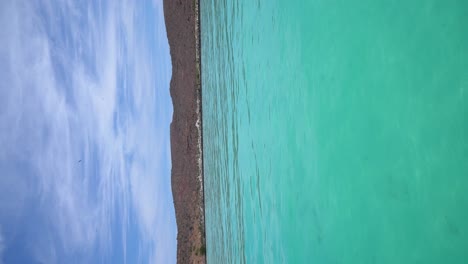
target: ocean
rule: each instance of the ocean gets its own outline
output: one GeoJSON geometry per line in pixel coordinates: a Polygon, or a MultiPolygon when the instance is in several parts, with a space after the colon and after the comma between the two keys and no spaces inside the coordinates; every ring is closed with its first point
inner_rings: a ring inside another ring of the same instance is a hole
{"type": "Polygon", "coordinates": [[[405,1],[271,0],[201,0],[201,39],[203,136],[207,261],[214,263],[467,263],[468,252],[468,1],[405,1]]]}

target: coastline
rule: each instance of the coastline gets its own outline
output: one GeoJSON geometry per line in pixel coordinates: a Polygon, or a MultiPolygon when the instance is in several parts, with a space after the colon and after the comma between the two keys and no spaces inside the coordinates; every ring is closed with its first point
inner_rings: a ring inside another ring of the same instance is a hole
{"type": "Polygon", "coordinates": [[[203,155],[202,120],[201,87],[200,25],[199,0],[163,0],[164,14],[172,64],[172,78],[170,84],[170,92],[174,109],[170,130],[171,138],[171,158],[172,162],[171,181],[178,233],[177,234],[177,263],[206,263],[204,196],[203,155]]]}

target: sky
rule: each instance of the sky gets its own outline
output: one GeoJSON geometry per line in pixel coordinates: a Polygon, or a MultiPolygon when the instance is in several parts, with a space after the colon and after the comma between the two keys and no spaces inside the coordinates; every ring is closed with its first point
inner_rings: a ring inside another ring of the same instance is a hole
{"type": "Polygon", "coordinates": [[[176,224],[170,182],[171,165],[169,128],[173,111],[169,88],[172,69],[161,0],[129,1],[68,0],[46,1],[1,0],[0,6],[0,263],[173,263],[176,259],[176,224]]]}

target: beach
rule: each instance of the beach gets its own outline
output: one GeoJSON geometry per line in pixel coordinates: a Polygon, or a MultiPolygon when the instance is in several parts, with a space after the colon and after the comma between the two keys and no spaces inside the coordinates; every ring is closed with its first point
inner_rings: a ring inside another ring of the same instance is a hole
{"type": "Polygon", "coordinates": [[[199,30],[199,1],[178,1],[164,0],[164,13],[172,63],[172,77],[170,85],[170,92],[174,109],[170,131],[171,137],[171,155],[172,165],[171,180],[178,232],[177,237],[177,263],[205,263],[205,234],[204,211],[203,179],[201,101],[199,30]]]}

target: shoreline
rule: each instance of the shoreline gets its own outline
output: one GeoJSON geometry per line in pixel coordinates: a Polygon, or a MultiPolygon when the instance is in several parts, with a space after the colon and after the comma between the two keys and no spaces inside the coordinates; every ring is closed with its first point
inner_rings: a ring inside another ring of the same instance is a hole
{"type": "MultiPolygon", "coordinates": [[[[198,142],[199,156],[198,160],[199,168],[199,173],[198,177],[200,182],[200,190],[201,202],[202,202],[200,210],[202,211],[202,221],[203,225],[205,225],[204,188],[204,177],[203,154],[203,125],[202,98],[202,84],[201,61],[201,42],[200,19],[200,0],[195,0],[195,9],[196,19],[195,23],[196,57],[197,79],[196,87],[197,91],[197,123],[196,125],[199,132],[198,142]]],[[[203,236],[206,238],[205,227],[203,236]]]]}
{"type": "Polygon", "coordinates": [[[171,179],[171,185],[177,224],[177,263],[206,263],[206,245],[205,222],[204,188],[203,151],[202,93],[201,82],[200,11],[199,0],[164,0],[163,3],[166,28],[170,49],[172,65],[172,76],[170,84],[170,92],[174,108],[173,117],[170,128],[171,140],[171,158],[172,162],[171,179]]]}
{"type": "Polygon", "coordinates": [[[202,74],[201,51],[201,19],[200,4],[200,0],[195,0],[195,5],[196,21],[195,26],[196,48],[197,55],[196,58],[196,63],[198,76],[197,78],[198,84],[197,82],[198,99],[197,97],[199,125],[198,127],[199,131],[199,154],[200,152],[199,163],[200,168],[199,175],[201,189],[200,193],[201,197],[201,201],[200,210],[202,211],[201,218],[202,216],[203,234],[203,242],[205,259],[205,263],[207,262],[206,251],[206,228],[205,193],[205,184],[204,171],[203,142],[203,124],[202,89],[202,74]]]}

